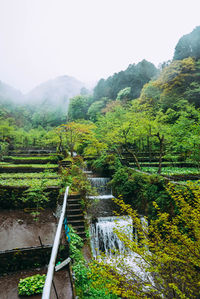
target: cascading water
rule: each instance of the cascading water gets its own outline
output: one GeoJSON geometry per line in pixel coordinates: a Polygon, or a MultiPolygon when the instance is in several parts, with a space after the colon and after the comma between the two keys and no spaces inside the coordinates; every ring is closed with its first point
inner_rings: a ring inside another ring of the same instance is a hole
{"type": "Polygon", "coordinates": [[[113,251],[117,249],[119,254],[120,254],[124,253],[126,249],[125,248],[124,243],[119,239],[117,235],[114,231],[114,229],[117,225],[120,229],[124,229],[131,240],[133,233],[132,225],[132,221],[130,217],[99,217],[96,222],[91,225],[91,246],[93,255],[95,258],[100,255],[101,252],[105,253],[107,256],[111,256],[113,251]]]}
{"type": "MultiPolygon", "coordinates": [[[[90,228],[91,234],[91,246],[93,257],[96,259],[102,259],[101,253],[105,253],[104,261],[110,264],[114,264],[118,269],[118,271],[125,275],[130,275],[131,270],[136,273],[139,278],[145,281],[151,282],[153,285],[153,280],[150,274],[145,271],[145,262],[137,253],[133,252],[126,248],[123,242],[119,238],[115,232],[114,233],[114,228],[117,228],[118,232],[122,232],[126,234],[126,235],[130,241],[134,239],[138,242],[137,232],[133,226],[132,219],[128,216],[122,216],[120,217],[99,217],[96,222],[91,224],[90,228]],[[126,268],[130,270],[126,273],[126,268]]],[[[145,231],[147,227],[147,223],[143,216],[140,219],[145,231]]]]}
{"type": "MultiPolygon", "coordinates": [[[[118,237],[116,233],[114,233],[114,228],[117,224],[121,229],[126,228],[126,232],[131,238],[133,234],[132,223],[130,217],[115,217],[98,217],[91,225],[91,232],[92,240],[91,244],[93,255],[96,258],[102,251],[107,255],[111,255],[112,251],[117,249],[121,253],[125,251],[125,248],[123,243],[118,237]]],[[[103,177],[94,177],[89,179],[91,185],[96,188],[96,189],[99,194],[98,196],[90,196],[89,199],[109,199],[113,198],[112,191],[111,187],[107,185],[111,178],[103,177]]]]}
{"type": "MultiPolygon", "coordinates": [[[[113,263],[117,268],[123,275],[127,276],[127,279],[130,279],[132,270],[140,279],[149,283],[153,283],[153,280],[150,274],[145,271],[145,261],[136,253],[131,251],[126,248],[124,242],[120,240],[120,239],[115,232],[115,228],[117,228],[117,231],[125,233],[129,240],[135,239],[138,243],[139,242],[136,229],[133,226],[132,220],[129,216],[115,217],[98,217],[98,215],[90,225],[91,241],[91,246],[93,257],[96,259],[102,259],[101,253],[105,253],[104,262],[111,264],[113,263]]],[[[107,185],[110,179],[108,178],[89,178],[91,185],[97,189],[97,192],[101,195],[95,196],[90,196],[89,199],[104,199],[101,201],[101,206],[103,207],[107,201],[113,197],[111,189],[107,185]]],[[[141,223],[145,232],[148,225],[144,217],[140,217],[141,223]]]]}
{"type": "Polygon", "coordinates": [[[112,191],[110,186],[108,186],[108,182],[110,181],[110,178],[102,177],[94,177],[92,178],[88,178],[93,188],[94,186],[99,194],[100,195],[94,196],[89,196],[90,199],[106,199],[113,198],[112,191]]]}

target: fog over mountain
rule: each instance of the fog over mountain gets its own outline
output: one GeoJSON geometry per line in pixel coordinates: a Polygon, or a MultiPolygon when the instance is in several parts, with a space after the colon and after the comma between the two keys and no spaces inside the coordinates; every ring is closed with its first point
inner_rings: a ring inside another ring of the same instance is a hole
{"type": "Polygon", "coordinates": [[[22,102],[24,97],[22,93],[18,90],[5,83],[1,81],[0,82],[0,102],[13,101],[11,102],[18,103],[22,102]]]}
{"type": "Polygon", "coordinates": [[[72,77],[68,76],[61,76],[51,80],[50,80],[41,84],[25,95],[25,100],[30,104],[35,104],[44,102],[48,101],[49,104],[54,105],[59,105],[63,103],[63,101],[65,101],[75,96],[76,95],[80,94],[81,88],[84,87],[84,83],[83,83],[72,77]]]}
{"type": "MultiPolygon", "coordinates": [[[[23,104],[38,105],[51,105],[51,107],[55,106],[59,106],[64,103],[66,104],[69,99],[79,94],[84,85],[85,84],[72,77],[64,75],[66,76],[60,76],[54,79],[45,82],[37,86],[30,92],[24,95],[19,91],[8,85],[0,81],[0,101],[2,102],[7,101],[11,101],[15,103],[23,104]]],[[[69,105],[65,105],[65,107],[67,106],[69,105]]]]}

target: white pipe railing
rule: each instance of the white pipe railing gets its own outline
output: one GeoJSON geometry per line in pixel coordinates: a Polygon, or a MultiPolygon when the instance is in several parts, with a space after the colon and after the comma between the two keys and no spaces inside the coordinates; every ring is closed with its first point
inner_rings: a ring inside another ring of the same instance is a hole
{"type": "Polygon", "coordinates": [[[42,299],[49,299],[50,297],[51,288],[52,284],[54,271],[58,250],[62,228],[63,223],[66,209],[67,199],[69,187],[67,187],[65,192],[62,209],[61,214],[58,225],[56,233],[52,250],[51,255],[50,262],[49,262],[47,274],[45,282],[44,289],[43,287],[42,299]]]}

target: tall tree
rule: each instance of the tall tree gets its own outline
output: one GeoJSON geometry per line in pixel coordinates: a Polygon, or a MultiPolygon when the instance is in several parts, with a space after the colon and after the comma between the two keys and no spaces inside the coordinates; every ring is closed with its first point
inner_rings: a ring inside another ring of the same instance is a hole
{"type": "Polygon", "coordinates": [[[176,60],[181,60],[188,57],[192,57],[196,59],[200,59],[200,26],[198,26],[190,33],[181,37],[176,46],[173,59],[176,60]]]}
{"type": "Polygon", "coordinates": [[[157,74],[157,70],[155,66],[151,63],[145,60],[144,60],[135,65],[136,64],[129,65],[127,69],[118,73],[116,73],[112,76],[110,76],[107,80],[101,79],[98,83],[94,89],[94,100],[98,100],[103,97],[107,97],[110,99],[115,100],[119,92],[123,89],[127,87],[131,87],[130,99],[134,99],[139,97],[142,88],[144,84],[148,82],[157,74]]]}
{"type": "Polygon", "coordinates": [[[90,96],[85,96],[86,95],[82,96],[75,96],[75,97],[70,99],[68,114],[68,116],[71,121],[73,120],[84,119],[88,119],[88,114],[87,116],[88,109],[91,104],[93,100],[94,99],[90,96]]]}

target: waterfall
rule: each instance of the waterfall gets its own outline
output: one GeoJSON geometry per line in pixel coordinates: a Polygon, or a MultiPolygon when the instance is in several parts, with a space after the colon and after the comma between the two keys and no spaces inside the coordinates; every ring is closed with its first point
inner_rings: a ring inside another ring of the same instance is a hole
{"type": "MultiPolygon", "coordinates": [[[[138,254],[127,249],[122,241],[118,237],[114,231],[114,227],[125,232],[129,239],[129,240],[133,240],[134,237],[137,242],[138,239],[136,230],[133,226],[132,219],[128,216],[123,216],[119,217],[99,217],[96,222],[90,225],[91,241],[91,246],[93,257],[101,260],[102,257],[100,257],[101,253],[105,254],[104,262],[105,261],[110,264],[114,263],[120,273],[127,275],[126,269],[128,269],[131,274],[131,270],[138,275],[139,278],[154,284],[151,274],[145,271],[145,262],[138,254]],[[117,255],[115,253],[117,249],[117,255]]],[[[147,223],[144,217],[140,217],[141,222],[144,226],[144,230],[147,229],[147,223]]]]}
{"type": "MultiPolygon", "coordinates": [[[[96,258],[102,252],[108,256],[112,256],[112,251],[118,250],[119,255],[123,255],[127,251],[124,245],[123,241],[120,240],[114,230],[116,227],[119,231],[123,231],[130,240],[134,239],[138,241],[137,230],[133,226],[131,217],[127,216],[122,216],[118,217],[114,216],[112,217],[99,217],[95,222],[91,224],[90,228],[91,236],[91,245],[93,256],[96,258]]],[[[146,231],[148,224],[144,217],[140,217],[143,226],[146,231]]]]}
{"type": "Polygon", "coordinates": [[[110,182],[110,178],[102,177],[95,177],[91,178],[88,178],[93,188],[94,186],[99,194],[98,196],[89,196],[90,199],[106,199],[113,198],[111,186],[110,188],[108,185],[109,180],[110,182]]]}
{"type": "MultiPolygon", "coordinates": [[[[154,283],[150,273],[145,272],[145,261],[136,253],[125,247],[124,242],[120,240],[120,239],[115,232],[115,229],[120,232],[124,232],[130,241],[134,239],[138,244],[140,241],[138,237],[137,229],[133,227],[133,223],[131,217],[127,216],[122,216],[118,217],[114,216],[108,217],[100,217],[96,216],[93,220],[90,225],[91,245],[92,254],[95,259],[103,259],[107,264],[112,264],[117,267],[118,271],[125,275],[130,275],[131,271],[133,271],[140,278],[148,282],[154,283]],[[102,257],[101,253],[105,254],[105,257],[102,257]]],[[[108,183],[111,180],[108,178],[99,177],[95,178],[87,178],[90,180],[92,187],[95,187],[97,191],[100,195],[96,196],[89,196],[89,199],[100,199],[100,206],[105,210],[106,203],[113,197],[111,188],[109,188],[108,183]]],[[[148,224],[144,217],[141,216],[140,218],[144,231],[148,230],[148,224]]]]}
{"type": "Polygon", "coordinates": [[[126,249],[125,248],[124,243],[119,239],[117,235],[114,231],[114,228],[117,226],[121,229],[125,230],[129,237],[132,238],[133,234],[132,221],[130,217],[126,216],[127,217],[99,217],[95,223],[92,223],[91,228],[91,246],[93,255],[95,258],[100,255],[101,252],[105,253],[108,257],[112,255],[112,251],[117,249],[119,253],[120,254],[124,253],[126,249]]]}

